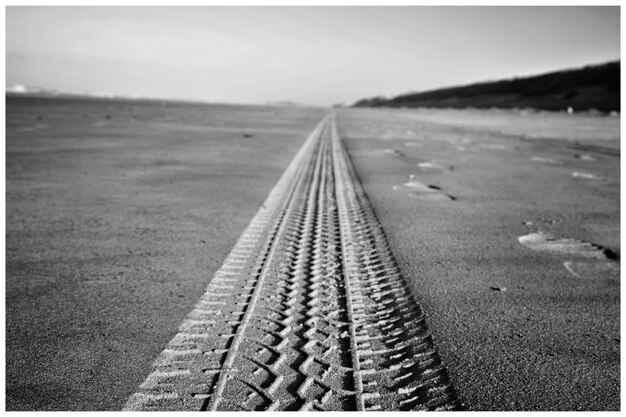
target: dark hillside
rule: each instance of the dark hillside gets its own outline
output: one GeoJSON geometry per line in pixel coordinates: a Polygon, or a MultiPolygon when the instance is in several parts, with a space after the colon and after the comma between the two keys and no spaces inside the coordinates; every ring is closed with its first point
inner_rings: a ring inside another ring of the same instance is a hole
{"type": "Polygon", "coordinates": [[[389,99],[378,97],[360,100],[353,106],[360,107],[449,107],[453,108],[472,107],[482,108],[495,107],[505,108],[524,107],[548,110],[564,110],[571,106],[576,112],[594,109],[605,112],[620,111],[620,61],[569,70],[554,72],[536,76],[473,84],[464,86],[445,88],[417,93],[405,94],[389,99]]]}

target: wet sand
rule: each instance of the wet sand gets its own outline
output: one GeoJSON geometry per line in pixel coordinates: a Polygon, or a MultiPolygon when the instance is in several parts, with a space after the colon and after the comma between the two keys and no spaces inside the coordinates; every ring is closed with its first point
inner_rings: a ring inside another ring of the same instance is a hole
{"type": "MultiPolygon", "coordinates": [[[[153,360],[170,339],[302,143],[327,111],[310,109],[91,102],[8,101],[7,112],[7,410],[119,410],[148,373],[153,360]]],[[[408,284],[428,317],[428,324],[456,391],[467,408],[481,410],[619,410],[619,126],[614,119],[495,111],[430,111],[344,109],[339,112],[339,129],[408,284]]]]}

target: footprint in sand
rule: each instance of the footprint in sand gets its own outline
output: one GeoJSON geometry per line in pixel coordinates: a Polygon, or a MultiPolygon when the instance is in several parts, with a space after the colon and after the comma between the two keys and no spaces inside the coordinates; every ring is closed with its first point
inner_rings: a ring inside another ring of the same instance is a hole
{"type": "Polygon", "coordinates": [[[25,127],[20,127],[15,130],[26,132],[41,130],[47,129],[50,126],[47,124],[36,124],[35,126],[25,127]]]}
{"type": "Polygon", "coordinates": [[[445,140],[445,141],[452,146],[462,146],[470,144],[472,140],[468,138],[452,138],[445,140]]]}
{"type": "Polygon", "coordinates": [[[600,180],[601,178],[593,174],[585,172],[574,172],[573,171],[572,176],[576,178],[580,178],[592,180],[600,180]]]}
{"type": "Polygon", "coordinates": [[[446,171],[451,170],[454,168],[452,167],[447,167],[441,164],[434,162],[421,162],[423,163],[418,163],[417,166],[424,171],[446,171]]]}
{"type": "Polygon", "coordinates": [[[383,153],[391,155],[398,157],[403,157],[404,155],[405,154],[400,151],[395,149],[387,149],[383,150],[383,153]]]}
{"type": "Polygon", "coordinates": [[[566,270],[578,278],[593,279],[607,278],[610,279],[620,279],[620,268],[618,263],[614,262],[591,262],[567,261],[563,263],[566,270]]]}
{"type": "Polygon", "coordinates": [[[411,175],[408,182],[402,185],[397,185],[393,187],[394,190],[399,191],[404,191],[408,193],[408,195],[424,200],[435,201],[453,201],[457,198],[446,194],[441,191],[441,188],[433,185],[426,185],[418,181],[414,175],[411,175]]]}
{"type": "Polygon", "coordinates": [[[485,149],[492,150],[506,150],[510,149],[508,146],[500,144],[481,144],[480,146],[485,149]]]}
{"type": "Polygon", "coordinates": [[[611,277],[619,276],[619,265],[612,261],[618,261],[619,255],[610,249],[591,243],[574,239],[564,238],[559,239],[548,233],[540,231],[518,237],[520,243],[529,248],[534,250],[556,254],[567,255],[580,257],[606,262],[580,261],[568,261],[564,262],[564,266],[572,275],[582,278],[611,277]]]}
{"type": "Polygon", "coordinates": [[[552,158],[546,157],[532,157],[531,159],[532,161],[550,165],[561,165],[561,162],[556,160],[552,158]]]}
{"type": "Polygon", "coordinates": [[[586,154],[581,155],[577,154],[573,156],[578,159],[580,159],[586,161],[597,161],[597,159],[590,155],[586,154]]]}
{"type": "Polygon", "coordinates": [[[598,259],[608,259],[613,260],[617,259],[617,255],[612,250],[587,242],[574,239],[563,238],[559,239],[548,233],[541,231],[518,237],[520,243],[529,248],[534,250],[562,254],[572,255],[598,259]]]}

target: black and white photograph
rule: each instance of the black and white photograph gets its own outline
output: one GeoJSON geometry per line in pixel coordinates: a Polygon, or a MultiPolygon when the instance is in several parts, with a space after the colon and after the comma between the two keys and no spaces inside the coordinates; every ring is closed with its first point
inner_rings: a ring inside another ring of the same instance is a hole
{"type": "Polygon", "coordinates": [[[589,5],[557,3],[485,4],[384,2],[128,4],[5,3],[4,411],[73,411],[77,412],[282,411],[621,411],[620,226],[621,5],[612,1],[589,5]]]}

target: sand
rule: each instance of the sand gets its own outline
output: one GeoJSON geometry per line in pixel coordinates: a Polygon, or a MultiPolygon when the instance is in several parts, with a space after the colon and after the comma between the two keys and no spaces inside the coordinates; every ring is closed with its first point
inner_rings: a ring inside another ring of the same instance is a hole
{"type": "Polygon", "coordinates": [[[359,182],[354,180],[354,170],[337,134],[333,116],[323,120],[294,159],[244,232],[201,298],[154,364],[154,369],[129,400],[123,410],[144,411],[308,411],[456,410],[459,404],[429,333],[422,310],[410,294],[359,182]]]}
{"type": "MultiPolygon", "coordinates": [[[[327,111],[252,107],[26,100],[7,103],[7,410],[119,410],[150,372],[151,363],[165,347],[304,140],[327,111]]],[[[619,121],[613,118],[504,111],[386,110],[344,109],[339,112],[339,130],[413,296],[420,304],[452,384],[466,408],[479,410],[619,410],[619,121]],[[613,254],[607,257],[581,255],[591,249],[613,254]],[[558,241],[569,250],[544,250],[558,241]]]]}
{"type": "Polygon", "coordinates": [[[619,197],[619,121],[614,118],[541,113],[523,114],[514,111],[378,110],[342,110],[340,127],[355,164],[401,268],[418,301],[422,304],[444,363],[448,366],[454,386],[467,408],[478,410],[619,410],[620,399],[619,252],[620,248],[619,197]],[[413,199],[410,192],[425,192],[428,185],[436,185],[439,191],[456,197],[453,201],[413,199]],[[403,157],[391,158],[375,153],[376,149],[402,149],[403,157]],[[434,161],[448,170],[423,169],[434,161]],[[408,133],[421,147],[407,146],[408,133]]]}
{"type": "Polygon", "coordinates": [[[205,290],[207,284],[312,129],[326,112],[318,110],[231,106],[168,105],[126,102],[35,100],[9,100],[7,106],[7,158],[6,401],[7,410],[119,410],[149,372],[151,364],[176,331],[177,327],[205,290]],[[30,130],[43,122],[48,126],[30,130]]]}

